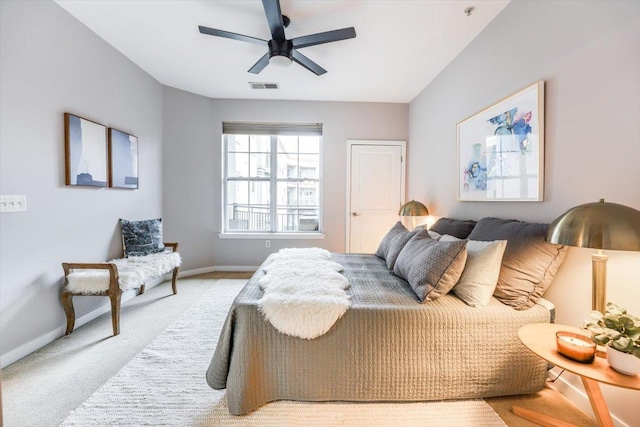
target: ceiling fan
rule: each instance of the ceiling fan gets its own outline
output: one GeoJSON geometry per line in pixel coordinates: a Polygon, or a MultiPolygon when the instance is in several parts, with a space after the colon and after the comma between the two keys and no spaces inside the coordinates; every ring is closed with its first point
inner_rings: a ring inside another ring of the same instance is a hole
{"type": "Polygon", "coordinates": [[[355,29],[351,27],[288,39],[286,39],[284,29],[290,24],[290,19],[286,16],[282,15],[279,0],[262,0],[272,39],[268,41],[261,39],[222,30],[199,26],[200,33],[263,45],[268,47],[268,52],[257,61],[247,72],[258,74],[270,63],[283,66],[289,65],[292,60],[317,75],[321,75],[328,72],[296,49],[338,41],[356,37],[355,29]]]}

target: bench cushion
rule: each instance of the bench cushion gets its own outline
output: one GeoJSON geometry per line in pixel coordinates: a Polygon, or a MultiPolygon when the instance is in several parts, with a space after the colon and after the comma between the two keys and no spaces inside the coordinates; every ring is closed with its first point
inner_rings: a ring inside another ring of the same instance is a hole
{"type": "MultiPolygon", "coordinates": [[[[117,265],[119,279],[118,281],[120,289],[124,292],[134,288],[138,288],[150,280],[170,272],[176,267],[181,266],[181,258],[178,252],[165,252],[143,256],[134,256],[127,258],[115,259],[108,262],[117,265]]],[[[74,294],[85,294],[89,295],[108,291],[109,287],[109,270],[102,270],[89,269],[87,270],[73,270],[67,277],[68,282],[66,290],[74,294]]]]}

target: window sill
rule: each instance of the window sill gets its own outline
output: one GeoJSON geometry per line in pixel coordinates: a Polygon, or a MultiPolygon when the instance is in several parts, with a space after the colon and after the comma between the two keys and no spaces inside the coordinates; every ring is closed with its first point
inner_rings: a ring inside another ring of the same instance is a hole
{"type": "Polygon", "coordinates": [[[286,239],[294,240],[296,239],[317,240],[325,238],[325,234],[317,232],[309,233],[231,233],[218,233],[218,237],[221,239],[271,239],[269,240],[286,239]]]}

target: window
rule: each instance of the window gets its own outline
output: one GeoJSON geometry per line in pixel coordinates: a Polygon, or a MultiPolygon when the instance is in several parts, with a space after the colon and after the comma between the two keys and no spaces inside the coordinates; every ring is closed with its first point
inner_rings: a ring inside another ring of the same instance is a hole
{"type": "Polygon", "coordinates": [[[228,123],[223,123],[223,151],[224,233],[319,233],[321,228],[320,196],[321,192],[320,167],[321,125],[228,123]]]}

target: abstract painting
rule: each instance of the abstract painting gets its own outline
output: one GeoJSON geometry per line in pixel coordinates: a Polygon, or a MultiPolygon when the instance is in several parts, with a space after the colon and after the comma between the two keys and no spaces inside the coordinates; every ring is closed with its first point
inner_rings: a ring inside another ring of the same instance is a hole
{"type": "Polygon", "coordinates": [[[82,186],[107,187],[107,142],[106,127],[102,125],[69,113],[65,113],[65,158],[66,162],[65,173],[65,185],[82,186]]]}
{"type": "Polygon", "coordinates": [[[457,153],[458,201],[543,201],[544,127],[544,81],[539,81],[525,88],[463,121],[457,124],[457,153]]]}
{"type": "Polygon", "coordinates": [[[138,189],[138,137],[126,133],[109,127],[109,186],[118,188],[138,189]]]}

